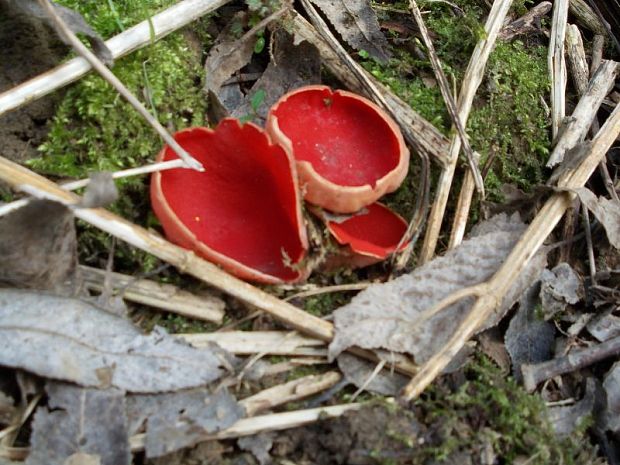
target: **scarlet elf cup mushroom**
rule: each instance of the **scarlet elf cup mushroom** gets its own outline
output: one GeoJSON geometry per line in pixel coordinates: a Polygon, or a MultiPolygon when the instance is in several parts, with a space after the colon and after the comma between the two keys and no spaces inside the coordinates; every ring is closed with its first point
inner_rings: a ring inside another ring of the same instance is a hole
{"type": "MultiPolygon", "coordinates": [[[[151,180],[151,202],[167,236],[170,240],[225,268],[229,272],[241,278],[266,283],[292,282],[304,279],[307,273],[297,267],[303,259],[308,246],[306,232],[301,212],[301,203],[294,161],[290,152],[285,147],[272,143],[266,133],[251,123],[241,125],[237,119],[223,119],[215,129],[195,128],[180,131],[175,136],[176,141],[204,165],[205,172],[179,168],[155,173],[151,180]]],[[[157,161],[166,161],[179,158],[167,145],[158,155],[157,161]]]]}
{"type": "Polygon", "coordinates": [[[285,95],[271,108],[267,120],[267,131],[273,139],[293,153],[297,163],[297,169],[305,200],[313,204],[337,213],[353,213],[374,202],[384,195],[397,189],[407,175],[410,155],[398,126],[383,110],[365,98],[343,90],[332,91],[329,87],[317,85],[299,88],[285,95]]]}

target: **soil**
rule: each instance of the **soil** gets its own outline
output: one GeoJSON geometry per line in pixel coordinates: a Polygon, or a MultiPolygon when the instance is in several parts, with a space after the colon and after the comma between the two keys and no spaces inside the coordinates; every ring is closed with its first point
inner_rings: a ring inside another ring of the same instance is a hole
{"type": "MultiPolygon", "coordinates": [[[[67,55],[67,49],[49,28],[35,19],[14,13],[8,6],[0,1],[0,64],[0,92],[3,92],[19,84],[52,68],[67,55]]],[[[2,143],[2,156],[19,163],[38,156],[37,148],[44,140],[48,132],[48,120],[54,116],[57,104],[62,96],[62,92],[57,92],[0,116],[0,139],[2,143]]]]}

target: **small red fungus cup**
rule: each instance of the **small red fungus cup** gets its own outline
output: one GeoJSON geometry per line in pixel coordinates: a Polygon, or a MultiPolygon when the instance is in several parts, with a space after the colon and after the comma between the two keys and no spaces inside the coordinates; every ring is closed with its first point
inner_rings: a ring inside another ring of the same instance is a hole
{"type": "Polygon", "coordinates": [[[408,224],[403,218],[381,203],[374,203],[364,208],[359,212],[346,219],[335,221],[330,219],[325,222],[328,229],[339,244],[347,247],[331,261],[331,267],[335,263],[341,265],[347,265],[359,268],[377,263],[387,258],[396,251],[402,251],[408,244],[408,240],[401,244],[401,241],[407,230],[408,224]]]}
{"type": "MultiPolygon", "coordinates": [[[[241,125],[237,120],[228,118],[221,121],[215,129],[193,128],[175,133],[175,140],[204,165],[204,172],[181,168],[156,172],[151,179],[151,199],[153,210],[159,219],[168,238],[173,242],[219,265],[239,278],[265,283],[295,282],[304,279],[308,273],[299,266],[309,248],[303,219],[294,159],[286,149],[271,142],[267,134],[251,123],[241,125]]],[[[177,155],[166,145],[157,158],[158,162],[178,159],[177,155]]]]}
{"type": "Polygon", "coordinates": [[[333,91],[327,86],[315,85],[300,88],[285,95],[271,108],[267,120],[267,131],[273,139],[293,153],[297,163],[297,169],[305,200],[335,213],[353,213],[374,202],[384,195],[397,189],[407,175],[409,160],[409,152],[397,124],[382,110],[372,102],[358,95],[342,90],[333,91]]]}

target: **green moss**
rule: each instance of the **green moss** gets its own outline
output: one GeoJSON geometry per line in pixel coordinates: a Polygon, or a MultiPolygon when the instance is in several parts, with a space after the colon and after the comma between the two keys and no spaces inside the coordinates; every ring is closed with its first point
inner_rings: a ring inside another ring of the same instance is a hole
{"type": "MultiPolygon", "coordinates": [[[[159,137],[134,109],[108,84],[96,74],[90,74],[68,89],[53,120],[47,140],[39,147],[42,157],[28,162],[31,167],[47,175],[78,178],[87,177],[90,171],[112,171],[139,166],[151,162],[163,145],[159,137]]],[[[116,62],[112,72],[147,106],[163,125],[173,132],[188,126],[204,124],[205,100],[201,91],[201,74],[200,57],[190,49],[182,33],[177,32],[116,62]]],[[[149,17],[164,7],[174,4],[174,0],[144,0],[104,2],[80,2],[76,0],[65,0],[62,4],[79,10],[103,38],[119,33],[121,26],[127,27],[149,17]]],[[[122,194],[111,209],[129,220],[144,225],[153,225],[154,217],[149,213],[148,178],[134,177],[117,181],[122,194]]],[[[109,248],[108,236],[88,226],[81,225],[81,252],[84,259],[96,257],[109,248]]],[[[137,268],[147,271],[155,267],[157,260],[131,248],[119,245],[116,255],[121,268],[137,268]]]]}

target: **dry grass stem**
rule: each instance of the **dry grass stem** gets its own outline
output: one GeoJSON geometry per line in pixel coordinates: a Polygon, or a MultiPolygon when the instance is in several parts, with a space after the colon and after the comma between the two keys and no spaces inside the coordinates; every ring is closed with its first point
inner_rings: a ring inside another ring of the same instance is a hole
{"type": "Polygon", "coordinates": [[[160,283],[150,280],[136,278],[131,276],[84,266],[79,266],[80,274],[86,288],[93,291],[102,292],[109,285],[115,294],[120,294],[124,299],[199,320],[221,323],[224,315],[225,302],[218,297],[207,295],[195,295],[187,291],[182,290],[173,285],[160,283]]]}
{"type": "MultiPolygon", "coordinates": [[[[114,59],[122,57],[138,49],[151,43],[151,23],[154,34],[153,39],[158,40],[227,3],[229,0],[184,0],[123,32],[105,42],[111,52],[114,59]]],[[[88,73],[91,69],[91,65],[82,57],[76,57],[46,72],[0,94],[0,115],[44,96],[78,79],[88,73]]]]}
{"type": "Polygon", "coordinates": [[[229,352],[241,355],[247,355],[261,353],[276,355],[326,357],[327,351],[325,342],[318,339],[304,336],[297,333],[293,335],[285,331],[230,331],[226,332],[175,334],[195,347],[204,347],[213,342],[229,352]]]}
{"type": "MultiPolygon", "coordinates": [[[[403,398],[408,401],[419,395],[442,371],[482,324],[496,308],[520,274],[526,267],[542,245],[544,241],[558,223],[575,198],[575,194],[567,191],[554,194],[538,213],[502,266],[490,280],[486,282],[489,291],[478,298],[470,312],[464,320],[457,331],[440,352],[435,355],[421,367],[418,373],[403,390],[403,398]]],[[[563,174],[559,183],[560,187],[568,190],[582,187],[596,168],[620,133],[620,106],[617,106],[590,144],[586,156],[579,165],[563,174]]]]}
{"type": "Polygon", "coordinates": [[[450,87],[435,49],[418,6],[415,0],[410,0],[409,5],[428,52],[428,56],[440,89],[443,98],[450,117],[454,126],[455,126],[465,153],[478,191],[483,198],[484,196],[484,189],[483,180],[478,167],[478,161],[474,154],[469,142],[464,125],[458,114],[456,103],[450,89],[450,87]]]}
{"type": "Polygon", "coordinates": [[[564,50],[565,37],[566,33],[569,0],[556,0],[554,3],[553,12],[552,27],[547,59],[550,76],[551,90],[551,120],[552,136],[555,141],[560,130],[565,114],[566,69],[564,50]]]}
{"type": "MultiPolygon", "coordinates": [[[[479,41],[473,52],[464,76],[459,97],[459,117],[462,123],[466,124],[476,92],[482,81],[487,61],[511,4],[511,0],[496,0],[493,4],[485,26],[485,37],[479,41]]],[[[450,164],[441,173],[429,219],[420,258],[422,263],[428,262],[434,255],[457,163],[461,144],[459,138],[455,137],[451,143],[449,155],[450,164]]]]}
{"type": "Polygon", "coordinates": [[[49,0],[38,0],[38,2],[45,10],[47,14],[62,33],[77,53],[87,60],[90,65],[120,94],[128,101],[131,105],[160,136],[180,158],[185,162],[188,167],[199,171],[203,171],[203,166],[180,146],[163,126],[159,122],[146,108],[109,69],[105,66],[93,52],[84,45],[70,28],[66,24],[52,5],[49,0]]]}
{"type": "Polygon", "coordinates": [[[319,287],[319,288],[305,290],[289,296],[283,299],[288,302],[297,299],[299,299],[317,295],[321,295],[330,293],[346,291],[354,291],[363,290],[373,284],[370,282],[360,282],[356,283],[346,284],[319,287]]]}
{"type": "Polygon", "coordinates": [[[241,400],[240,404],[245,407],[248,416],[253,416],[257,413],[266,411],[287,403],[300,400],[329,389],[338,383],[342,378],[341,374],[335,371],[331,371],[326,373],[317,375],[311,375],[296,379],[283,384],[266,389],[250,397],[241,400]]]}

